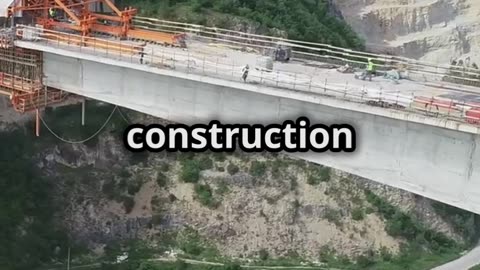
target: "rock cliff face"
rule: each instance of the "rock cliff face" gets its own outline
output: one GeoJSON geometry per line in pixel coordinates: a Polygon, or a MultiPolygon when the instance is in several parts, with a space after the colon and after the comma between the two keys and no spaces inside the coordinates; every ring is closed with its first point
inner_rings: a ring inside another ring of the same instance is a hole
{"type": "Polygon", "coordinates": [[[379,49],[388,47],[397,53],[410,57],[432,62],[445,63],[453,59],[465,59],[470,56],[473,61],[480,62],[480,53],[478,53],[480,38],[480,22],[477,17],[480,13],[480,1],[476,0],[333,0],[333,2],[341,12],[344,18],[358,34],[365,38],[367,46],[372,49],[379,49]]]}

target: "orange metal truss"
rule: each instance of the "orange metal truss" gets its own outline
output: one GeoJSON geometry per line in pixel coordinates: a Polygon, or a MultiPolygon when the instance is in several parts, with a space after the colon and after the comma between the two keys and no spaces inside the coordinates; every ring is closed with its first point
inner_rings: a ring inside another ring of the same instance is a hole
{"type": "Polygon", "coordinates": [[[24,15],[30,16],[35,19],[36,23],[41,25],[46,29],[71,30],[80,32],[82,36],[89,36],[93,33],[99,33],[111,35],[123,39],[129,38],[136,39],[140,39],[175,46],[185,47],[182,35],[156,32],[157,31],[140,30],[134,29],[132,22],[133,17],[137,14],[137,10],[130,7],[120,10],[109,0],[16,0],[8,12],[11,15],[22,10],[24,15]],[[114,13],[110,15],[96,13],[89,10],[89,6],[94,3],[103,3],[109,7],[114,13]],[[62,12],[68,20],[61,21],[57,18],[50,17],[49,12],[50,9],[62,12]]]}

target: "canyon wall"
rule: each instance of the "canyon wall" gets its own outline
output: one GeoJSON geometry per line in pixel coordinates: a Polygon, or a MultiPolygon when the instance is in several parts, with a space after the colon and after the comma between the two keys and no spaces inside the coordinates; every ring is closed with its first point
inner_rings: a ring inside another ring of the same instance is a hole
{"type": "Polygon", "coordinates": [[[454,59],[457,60],[471,58],[471,62],[480,63],[480,54],[478,50],[480,46],[480,21],[477,16],[480,15],[480,1],[476,0],[332,0],[333,3],[345,19],[359,35],[365,39],[367,48],[379,52],[389,52],[436,63],[447,63],[454,59]]]}

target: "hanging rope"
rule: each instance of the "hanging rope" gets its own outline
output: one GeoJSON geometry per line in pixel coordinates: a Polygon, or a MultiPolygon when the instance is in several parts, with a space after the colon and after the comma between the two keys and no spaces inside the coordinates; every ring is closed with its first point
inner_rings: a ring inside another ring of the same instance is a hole
{"type": "MultiPolygon", "coordinates": [[[[82,144],[89,141],[97,136],[106,126],[110,121],[116,110],[117,110],[118,106],[115,106],[114,108],[105,122],[94,134],[83,140],[77,141],[71,141],[63,138],[54,132],[47,124],[39,112],[39,117],[41,121],[43,124],[52,135],[63,142],[71,144],[82,144]]],[[[35,109],[38,110],[38,109],[33,101],[33,99],[31,95],[30,97],[31,101],[35,109]]]]}
{"type": "Polygon", "coordinates": [[[52,130],[50,128],[41,116],[39,114],[39,117],[43,124],[47,129],[50,133],[58,139],[66,143],[73,144],[82,144],[94,138],[104,129],[111,119],[116,110],[118,106],[115,106],[110,115],[105,122],[100,128],[99,130],[89,137],[83,140],[79,141],[73,141],[67,140],[63,138],[58,135],[52,130]]]}
{"type": "Polygon", "coordinates": [[[123,119],[127,124],[130,124],[130,122],[125,116],[119,107],[118,110],[118,111],[123,119]]]}

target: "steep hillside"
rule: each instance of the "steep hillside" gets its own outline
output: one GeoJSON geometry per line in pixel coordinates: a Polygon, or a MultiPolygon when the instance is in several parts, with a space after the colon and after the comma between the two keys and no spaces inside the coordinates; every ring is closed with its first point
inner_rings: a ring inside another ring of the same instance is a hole
{"type": "Polygon", "coordinates": [[[288,38],[315,42],[327,43],[339,46],[361,49],[364,45],[349,26],[335,16],[336,12],[327,0],[311,0],[307,1],[287,0],[265,0],[261,1],[239,0],[191,0],[169,1],[127,0],[120,0],[119,4],[133,6],[138,8],[143,16],[161,18],[244,31],[252,33],[266,34],[278,36],[288,36],[288,38]]]}
{"type": "Polygon", "coordinates": [[[480,2],[476,0],[333,0],[333,2],[353,29],[366,40],[366,44],[372,48],[378,48],[378,45],[393,47],[395,52],[411,57],[439,63],[447,63],[452,59],[465,59],[469,57],[478,64],[480,60],[480,54],[478,53],[480,37],[480,24],[478,20],[480,13],[480,2]]]}
{"type": "MultiPolygon", "coordinates": [[[[148,154],[132,154],[124,149],[120,136],[127,122],[150,123],[162,120],[123,110],[121,114],[115,114],[107,130],[100,136],[84,144],[63,143],[45,131],[40,138],[31,137],[31,130],[18,129],[15,134],[3,131],[0,150],[0,168],[5,178],[0,177],[1,195],[0,212],[13,215],[15,223],[5,225],[6,220],[0,219],[0,233],[10,237],[0,239],[0,262],[11,265],[11,269],[31,269],[32,265],[65,260],[67,247],[71,247],[75,264],[87,260],[106,259],[103,255],[121,254],[117,244],[132,248],[131,240],[140,240],[143,245],[150,246],[153,255],[162,255],[164,251],[173,251],[184,257],[217,261],[239,260],[243,263],[253,260],[258,264],[298,264],[302,262],[323,263],[338,267],[352,266],[355,261],[363,265],[375,265],[380,269],[405,269],[415,264],[415,269],[424,269],[455,257],[476,238],[475,215],[318,165],[292,159],[282,155],[233,153],[229,155],[209,153],[195,154],[164,153],[148,154]],[[26,261],[21,265],[14,264],[22,257],[26,261]],[[52,225],[45,227],[35,226],[39,222],[52,225]],[[16,157],[16,163],[9,162],[11,157],[16,157]],[[89,248],[80,250],[75,244],[89,248]]],[[[73,140],[84,138],[95,132],[111,112],[112,106],[89,101],[87,108],[87,125],[82,128],[79,122],[80,105],[48,111],[45,120],[60,136],[73,140]]],[[[131,266],[130,270],[151,269],[131,266]]]]}

